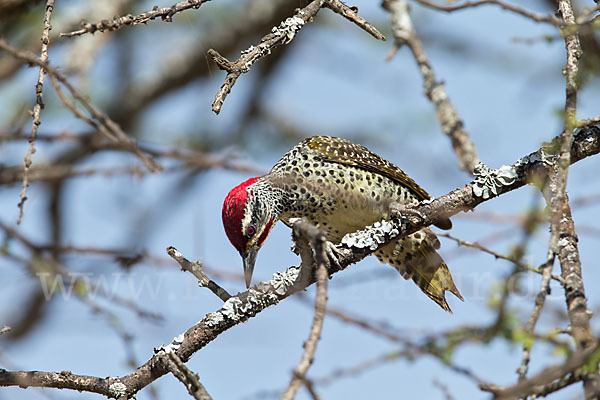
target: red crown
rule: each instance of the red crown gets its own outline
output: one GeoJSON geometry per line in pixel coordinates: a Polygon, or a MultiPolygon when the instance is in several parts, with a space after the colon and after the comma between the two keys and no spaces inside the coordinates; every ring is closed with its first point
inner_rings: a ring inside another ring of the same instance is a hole
{"type": "Polygon", "coordinates": [[[244,217],[245,210],[248,197],[246,189],[247,187],[257,181],[259,177],[251,178],[235,187],[229,192],[223,203],[222,218],[225,231],[231,243],[238,251],[242,252],[245,248],[247,240],[246,236],[242,233],[242,221],[244,217]]]}

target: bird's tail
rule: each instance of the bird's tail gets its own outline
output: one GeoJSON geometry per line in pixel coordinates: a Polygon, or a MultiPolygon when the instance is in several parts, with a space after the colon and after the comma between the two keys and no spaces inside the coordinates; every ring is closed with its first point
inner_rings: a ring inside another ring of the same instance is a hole
{"type": "Polygon", "coordinates": [[[449,291],[462,300],[464,300],[454,283],[448,267],[436,250],[440,247],[439,239],[428,229],[424,229],[411,235],[393,242],[378,250],[375,254],[380,261],[391,265],[398,270],[405,279],[412,279],[423,292],[445,310],[452,312],[445,298],[445,292],[449,291]]]}

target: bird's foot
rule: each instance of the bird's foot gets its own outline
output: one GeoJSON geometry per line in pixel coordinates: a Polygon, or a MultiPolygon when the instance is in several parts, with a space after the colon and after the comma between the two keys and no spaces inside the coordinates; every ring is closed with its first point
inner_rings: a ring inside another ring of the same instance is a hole
{"type": "MultiPolygon", "coordinates": [[[[401,219],[402,215],[407,216],[413,216],[418,218],[420,223],[424,222],[426,219],[425,215],[419,211],[394,202],[390,204],[390,209],[392,217],[401,219]]],[[[442,230],[448,230],[452,228],[452,221],[448,218],[444,218],[433,224],[442,230]]],[[[425,204],[428,202],[431,202],[431,200],[425,200],[420,203],[425,204]]]]}
{"type": "Polygon", "coordinates": [[[329,241],[325,241],[324,244],[324,249],[330,264],[331,265],[341,269],[342,267],[340,263],[340,258],[344,255],[342,251],[337,248],[333,243],[329,241]]]}
{"type": "Polygon", "coordinates": [[[425,220],[425,216],[420,212],[419,211],[412,208],[408,208],[398,203],[392,203],[390,206],[390,210],[393,217],[398,218],[399,218],[403,215],[415,216],[416,217],[423,221],[425,220]]]}

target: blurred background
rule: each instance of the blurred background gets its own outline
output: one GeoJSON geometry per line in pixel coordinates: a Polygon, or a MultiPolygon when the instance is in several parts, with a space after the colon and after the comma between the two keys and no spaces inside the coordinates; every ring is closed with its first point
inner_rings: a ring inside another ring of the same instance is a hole
{"type": "MultiPolygon", "coordinates": [[[[211,277],[232,293],[244,290],[241,259],[225,236],[220,217],[222,202],[229,190],[247,178],[265,173],[286,151],[307,136],[322,134],[343,137],[359,142],[399,166],[435,197],[470,182],[472,176],[460,170],[448,138],[442,133],[434,107],[423,94],[422,79],[411,53],[404,47],[388,62],[383,61],[394,43],[387,12],[376,1],[354,1],[361,15],[389,38],[380,42],[326,8],[291,41],[260,61],[238,80],[217,117],[210,106],[226,75],[205,54],[212,47],[231,60],[307,2],[296,0],[217,0],[174,16],[172,24],[157,20],[138,26],[66,39],[57,34],[77,29],[82,18],[91,22],[152,9],[153,1],[109,0],[100,2],[58,1],[52,16],[50,62],[164,166],[162,173],[150,173],[134,154],[115,147],[61,104],[48,78],[44,87],[44,102],[23,220],[16,226],[23,167],[38,72],[0,50],[0,326],[11,325],[12,331],[0,337],[0,367],[11,370],[63,371],[103,377],[126,375],[153,355],[153,349],[169,341],[223,304],[167,256],[164,248],[173,245],[188,258],[202,261],[211,277]]],[[[454,314],[446,313],[394,270],[370,257],[332,277],[327,306],[339,313],[327,316],[310,377],[322,398],[373,398],[486,399],[491,397],[477,388],[478,380],[507,386],[516,382],[526,322],[539,288],[541,276],[442,236],[442,253],[465,300],[448,297],[454,314]],[[351,319],[365,322],[375,330],[357,326],[351,319]]],[[[438,78],[443,82],[477,148],[481,160],[493,168],[511,164],[559,134],[563,127],[565,49],[556,28],[489,5],[445,14],[411,2],[413,21],[438,78]]],[[[193,356],[188,364],[215,399],[279,398],[301,356],[313,316],[314,286],[228,331],[193,356]]],[[[536,188],[524,187],[453,218],[452,236],[477,243],[536,267],[545,261],[549,235],[544,203],[536,188]]],[[[588,306],[597,313],[600,305],[598,257],[600,204],[599,157],[591,157],[571,167],[567,186],[579,241],[588,306]]],[[[531,352],[530,375],[563,360],[573,343],[555,330],[568,327],[562,288],[553,280],[531,352]]],[[[39,54],[44,2],[0,2],[0,34],[12,45],[39,54]]],[[[581,33],[584,53],[578,118],[596,117],[600,109],[600,35],[592,30],[581,33]]],[[[291,251],[290,229],[279,223],[261,251],[255,269],[255,283],[300,262],[291,251]]],[[[0,399],[95,399],[95,394],[32,388],[26,389],[1,388],[0,399]]],[[[171,376],[164,376],[138,394],[138,400],[187,398],[185,387],[171,376]]],[[[534,12],[553,15],[553,1],[527,0],[518,5],[534,12]]],[[[580,383],[552,395],[551,399],[583,398],[580,383]]],[[[596,5],[591,1],[577,1],[577,10],[596,5]]],[[[595,334],[600,333],[598,318],[591,319],[595,334]]],[[[301,389],[298,399],[311,398],[301,389]]]]}

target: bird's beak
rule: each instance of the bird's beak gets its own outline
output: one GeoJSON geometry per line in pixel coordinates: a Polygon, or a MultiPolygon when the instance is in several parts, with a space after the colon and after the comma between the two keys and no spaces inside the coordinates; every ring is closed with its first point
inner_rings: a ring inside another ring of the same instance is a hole
{"type": "Polygon", "coordinates": [[[246,286],[248,289],[250,286],[253,272],[256,258],[259,248],[258,246],[252,244],[248,250],[247,254],[243,258],[243,264],[246,286]]]}

